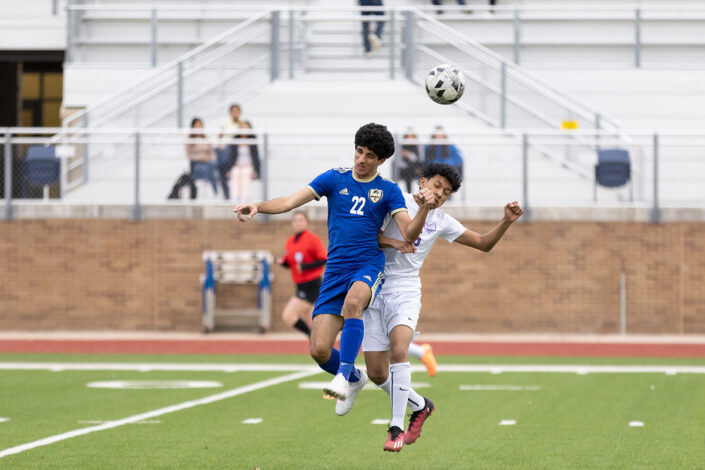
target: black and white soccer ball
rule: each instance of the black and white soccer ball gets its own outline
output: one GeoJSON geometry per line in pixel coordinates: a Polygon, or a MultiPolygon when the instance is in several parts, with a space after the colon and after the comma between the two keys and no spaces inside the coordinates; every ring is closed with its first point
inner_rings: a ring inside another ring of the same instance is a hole
{"type": "Polygon", "coordinates": [[[465,82],[463,74],[457,67],[447,64],[443,64],[434,67],[429,72],[426,79],[425,84],[426,91],[428,95],[434,102],[445,105],[454,103],[462,97],[465,89],[465,82]]]}

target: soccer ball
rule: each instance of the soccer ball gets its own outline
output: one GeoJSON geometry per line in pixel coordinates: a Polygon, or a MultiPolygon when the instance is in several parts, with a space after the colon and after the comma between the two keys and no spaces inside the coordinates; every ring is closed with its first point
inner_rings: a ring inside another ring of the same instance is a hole
{"type": "Polygon", "coordinates": [[[426,91],[428,95],[434,102],[445,105],[454,103],[462,97],[465,87],[463,74],[457,67],[447,64],[444,64],[433,67],[429,72],[426,79],[425,84],[426,91]]]}

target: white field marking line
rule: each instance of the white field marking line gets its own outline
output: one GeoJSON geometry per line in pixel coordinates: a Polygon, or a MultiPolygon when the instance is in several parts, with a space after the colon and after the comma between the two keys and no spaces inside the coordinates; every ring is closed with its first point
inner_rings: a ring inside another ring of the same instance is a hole
{"type": "MultiPolygon", "coordinates": [[[[322,390],[326,386],[330,384],[330,381],[326,382],[301,382],[297,385],[299,389],[307,389],[322,390]]],[[[415,383],[417,382],[412,382],[411,384],[412,388],[416,389],[425,388],[429,388],[432,386],[428,383],[424,382],[415,383]]],[[[382,389],[370,381],[362,390],[382,390],[382,389]]]]}
{"type": "Polygon", "coordinates": [[[532,385],[520,386],[522,385],[460,385],[458,390],[469,391],[534,391],[541,390],[540,386],[532,385]]]}
{"type": "Polygon", "coordinates": [[[210,388],[218,388],[224,385],[220,382],[215,381],[177,380],[115,380],[113,381],[101,381],[89,382],[85,387],[92,388],[123,389],[187,389],[210,388]]]}
{"type": "Polygon", "coordinates": [[[115,428],[128,424],[146,420],[174,412],[219,401],[253,391],[258,390],[286,382],[298,380],[321,372],[320,368],[309,369],[258,382],[206,397],[173,405],[121,419],[90,427],[83,428],[52,436],[32,442],[13,447],[0,451],[0,458],[72,438],[99,431],[115,428]]]}
{"type": "Polygon", "coordinates": [[[511,426],[516,424],[516,420],[501,420],[499,424],[501,426],[511,426]]]}
{"type": "Polygon", "coordinates": [[[0,422],[6,422],[10,420],[10,418],[2,417],[0,417],[0,422]]]}
{"type": "Polygon", "coordinates": [[[375,419],[371,421],[371,424],[378,425],[386,425],[390,423],[390,419],[375,419]]]}
{"type": "MultiPolygon", "coordinates": [[[[37,362],[0,362],[0,370],[51,370],[72,371],[82,370],[103,371],[111,370],[134,371],[146,370],[155,371],[195,371],[238,372],[243,371],[266,372],[285,372],[308,371],[316,367],[309,364],[175,364],[103,363],[59,363],[37,362]]],[[[439,365],[437,370],[441,372],[482,373],[505,373],[509,372],[528,373],[662,373],[669,375],[684,374],[705,374],[705,366],[653,365],[571,365],[527,364],[519,365],[507,364],[503,365],[489,364],[464,365],[439,365]]],[[[412,367],[412,372],[421,372],[426,373],[426,368],[420,364],[412,367]]],[[[315,368],[318,372],[324,373],[321,369],[315,368]]]]}
{"type": "Polygon", "coordinates": [[[631,421],[630,423],[629,421],[629,426],[632,427],[643,427],[644,425],[644,423],[640,421],[631,421]]]}
{"type": "Polygon", "coordinates": [[[243,424],[258,424],[262,422],[264,420],[261,418],[249,418],[242,421],[243,424]]]}
{"type": "MultiPolygon", "coordinates": [[[[76,422],[79,424],[102,424],[111,422],[112,421],[100,420],[80,420],[76,422]]],[[[130,424],[160,424],[162,420],[145,420],[144,421],[140,421],[130,424]]]]}

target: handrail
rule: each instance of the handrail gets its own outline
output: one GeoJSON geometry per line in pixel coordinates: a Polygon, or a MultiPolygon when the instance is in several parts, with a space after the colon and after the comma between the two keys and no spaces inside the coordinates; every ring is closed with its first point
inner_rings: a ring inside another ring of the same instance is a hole
{"type": "Polygon", "coordinates": [[[603,121],[611,124],[616,127],[620,127],[615,120],[606,117],[596,111],[574,99],[567,96],[553,87],[547,84],[526,70],[509,61],[497,53],[483,46],[478,42],[470,38],[443,24],[436,19],[421,11],[415,8],[417,14],[433,25],[452,36],[456,40],[461,41],[475,48],[477,53],[472,53],[473,56],[488,66],[494,67],[498,64],[505,66],[508,72],[512,72],[518,80],[522,80],[524,84],[532,86],[536,91],[542,93],[546,96],[552,94],[556,100],[563,102],[565,107],[578,107],[577,112],[582,112],[593,117],[599,113],[603,121]],[[488,57],[497,62],[493,64],[483,59],[481,54],[488,57]]]}
{"type": "Polygon", "coordinates": [[[179,63],[190,59],[202,51],[221,42],[228,37],[240,31],[250,25],[260,20],[270,14],[271,8],[266,8],[258,14],[218,35],[210,39],[194,49],[165,64],[142,78],[114,92],[107,95],[95,103],[76,113],[70,116],[64,120],[64,126],[68,126],[80,119],[90,112],[112,101],[119,96],[133,90],[137,87],[157,78],[165,72],[175,68],[179,63]]]}

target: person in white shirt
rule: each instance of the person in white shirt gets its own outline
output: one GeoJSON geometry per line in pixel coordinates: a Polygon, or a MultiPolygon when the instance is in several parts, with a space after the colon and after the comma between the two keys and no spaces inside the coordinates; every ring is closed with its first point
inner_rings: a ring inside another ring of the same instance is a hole
{"type": "MultiPolygon", "coordinates": [[[[401,450],[404,444],[413,444],[419,437],[423,423],[434,410],[434,403],[412,389],[408,349],[413,338],[420,311],[421,284],[419,270],[436,240],[440,238],[486,252],[491,250],[513,222],[524,213],[516,201],[507,203],[504,207],[504,215],[501,221],[483,235],[466,228],[458,221],[440,209],[451,194],[459,189],[462,179],[458,171],[452,166],[445,164],[431,164],[426,167],[419,182],[420,188],[430,189],[438,198],[435,207],[429,212],[421,235],[413,244],[406,242],[394,224],[384,223],[379,241],[385,252],[384,289],[369,308],[363,312],[365,333],[362,345],[369,378],[390,395],[392,418],[383,450],[397,452],[401,450]],[[412,411],[407,430],[403,431],[407,403],[412,411]]],[[[409,215],[413,217],[420,206],[416,195],[404,194],[409,215]]],[[[339,414],[346,414],[354,403],[338,402],[336,408],[339,414]]]]}

